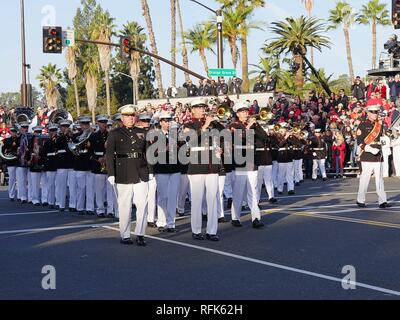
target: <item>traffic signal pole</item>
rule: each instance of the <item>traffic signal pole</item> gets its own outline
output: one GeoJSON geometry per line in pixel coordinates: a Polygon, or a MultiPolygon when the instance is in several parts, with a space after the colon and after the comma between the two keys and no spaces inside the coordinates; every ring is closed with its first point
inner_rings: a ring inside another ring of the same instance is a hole
{"type": "Polygon", "coordinates": [[[25,107],[30,107],[30,103],[28,101],[28,92],[27,79],[26,66],[27,68],[26,60],[26,56],[25,35],[25,29],[24,8],[24,0],[20,0],[21,12],[21,38],[22,60],[22,74],[21,95],[21,105],[25,107]]]}
{"type": "MultiPolygon", "coordinates": [[[[147,55],[164,62],[181,70],[201,80],[206,79],[208,79],[207,78],[199,74],[181,66],[171,61],[160,56],[144,50],[138,48],[132,47],[131,48],[132,51],[136,51],[144,55],[147,55]]],[[[117,47],[119,47],[122,45],[112,43],[96,41],[86,40],[77,39],[76,42],[86,43],[100,45],[105,45],[117,47]]]]}

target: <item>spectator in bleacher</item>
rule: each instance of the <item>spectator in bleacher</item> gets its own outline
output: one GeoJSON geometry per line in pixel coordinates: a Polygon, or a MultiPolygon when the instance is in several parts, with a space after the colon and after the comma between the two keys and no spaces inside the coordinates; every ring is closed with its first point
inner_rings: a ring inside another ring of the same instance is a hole
{"type": "Polygon", "coordinates": [[[229,92],[232,94],[241,94],[241,86],[243,81],[239,78],[237,77],[233,77],[231,82],[229,86],[229,92]]]}
{"type": "Polygon", "coordinates": [[[197,96],[198,90],[196,86],[196,85],[193,84],[191,80],[189,80],[183,84],[183,87],[187,89],[187,95],[188,97],[192,97],[197,96]]]}
{"type": "Polygon", "coordinates": [[[357,76],[353,83],[352,87],[351,88],[353,97],[357,98],[357,100],[364,100],[365,98],[365,84],[362,82],[360,77],[358,76],[357,76]]]}
{"type": "Polygon", "coordinates": [[[222,77],[220,77],[219,80],[217,87],[217,95],[219,96],[223,95],[227,95],[228,93],[228,89],[229,89],[227,84],[225,83],[225,79],[222,77]]]}
{"type": "Polygon", "coordinates": [[[260,78],[257,78],[253,88],[253,93],[257,93],[264,92],[265,90],[265,88],[260,78]]]}
{"type": "Polygon", "coordinates": [[[265,86],[265,91],[268,92],[275,92],[276,88],[276,80],[271,76],[269,76],[267,82],[265,86]]]}
{"type": "Polygon", "coordinates": [[[203,79],[200,83],[198,90],[198,96],[209,96],[211,93],[210,87],[207,79],[203,79]]]}

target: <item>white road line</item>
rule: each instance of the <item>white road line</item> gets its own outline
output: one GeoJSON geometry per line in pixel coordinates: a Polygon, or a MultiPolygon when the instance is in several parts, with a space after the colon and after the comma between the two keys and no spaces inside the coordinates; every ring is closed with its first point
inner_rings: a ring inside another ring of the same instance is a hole
{"type": "Polygon", "coordinates": [[[109,223],[107,224],[89,224],[83,225],[63,226],[58,227],[38,228],[26,229],[14,230],[0,231],[0,235],[9,234],[35,232],[53,231],[60,230],[78,229],[93,228],[99,228],[107,226],[119,224],[117,223],[109,223]]]}
{"type": "MultiPolygon", "coordinates": [[[[167,239],[150,236],[146,236],[147,238],[190,248],[202,251],[213,253],[218,255],[230,257],[236,259],[254,263],[263,265],[279,269],[293,272],[310,276],[323,279],[337,282],[342,283],[343,279],[335,277],[300,269],[278,264],[266,261],[248,257],[213,249],[198,246],[189,244],[167,239]]],[[[400,296],[400,292],[393,290],[375,286],[359,282],[349,281],[351,282],[345,282],[353,285],[371,290],[393,295],[400,296]]],[[[104,226],[104,228],[115,231],[119,231],[119,229],[113,228],[108,226],[104,226]]],[[[131,234],[135,234],[132,231],[131,234]]]]}
{"type": "Polygon", "coordinates": [[[16,216],[33,215],[49,213],[53,213],[60,212],[57,210],[52,210],[50,211],[44,211],[28,212],[10,213],[0,214],[0,218],[6,216],[16,216]]]}

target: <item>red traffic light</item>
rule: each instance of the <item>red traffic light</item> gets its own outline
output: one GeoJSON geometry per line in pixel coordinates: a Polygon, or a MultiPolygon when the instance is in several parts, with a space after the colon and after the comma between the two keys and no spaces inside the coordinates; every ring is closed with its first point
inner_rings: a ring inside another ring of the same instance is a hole
{"type": "Polygon", "coordinates": [[[51,28],[50,33],[52,36],[57,36],[58,33],[56,29],[52,29],[51,28]]]}
{"type": "Polygon", "coordinates": [[[124,45],[129,46],[130,44],[130,40],[128,39],[124,39],[123,42],[124,45]]]}

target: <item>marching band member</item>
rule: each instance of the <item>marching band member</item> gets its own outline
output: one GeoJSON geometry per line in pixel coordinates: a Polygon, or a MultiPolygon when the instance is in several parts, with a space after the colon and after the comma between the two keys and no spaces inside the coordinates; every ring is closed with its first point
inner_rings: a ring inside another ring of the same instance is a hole
{"type": "Polygon", "coordinates": [[[20,124],[20,134],[17,145],[18,145],[18,166],[16,171],[17,187],[17,197],[19,201],[24,204],[28,202],[27,200],[28,194],[27,183],[28,171],[28,167],[27,162],[25,158],[25,155],[28,149],[28,142],[29,144],[27,133],[28,135],[29,124],[28,122],[24,122],[20,124]]]}
{"type": "Polygon", "coordinates": [[[210,141],[203,141],[202,136],[207,135],[209,129],[220,129],[220,125],[215,121],[215,117],[211,116],[205,117],[205,110],[208,106],[206,98],[197,98],[192,101],[192,119],[184,125],[184,134],[191,133],[196,136],[197,141],[190,141],[192,144],[190,150],[190,160],[187,173],[189,178],[192,202],[191,205],[191,216],[192,238],[195,240],[205,240],[202,231],[202,207],[203,197],[206,196],[207,212],[207,218],[206,239],[212,241],[219,241],[219,237],[217,234],[218,222],[216,196],[218,188],[218,174],[220,170],[220,164],[216,164],[212,163],[213,155],[216,151],[214,146],[210,145],[210,141]],[[209,163],[201,163],[201,158],[207,158],[209,163]]]}
{"type": "Polygon", "coordinates": [[[41,190],[40,186],[42,170],[41,161],[40,157],[41,141],[42,127],[33,127],[33,137],[30,139],[28,152],[26,153],[27,161],[29,167],[29,171],[28,173],[30,177],[28,184],[28,201],[30,194],[30,199],[32,203],[36,206],[40,206],[40,190],[41,190]]]}
{"type": "Polygon", "coordinates": [[[107,194],[106,185],[107,176],[105,158],[106,146],[106,142],[108,135],[107,127],[108,119],[105,115],[98,115],[96,119],[99,130],[91,135],[89,139],[89,152],[91,159],[91,173],[89,174],[88,187],[87,211],[95,211],[98,217],[105,217],[106,209],[104,205],[105,201],[105,195],[107,194]]]}
{"type": "MultiPolygon", "coordinates": [[[[253,159],[250,159],[250,163],[239,164],[235,155],[235,175],[233,188],[232,219],[231,224],[235,227],[242,227],[240,220],[242,208],[242,202],[246,194],[248,204],[251,211],[253,228],[259,228],[264,226],[264,224],[261,220],[260,210],[258,204],[256,188],[257,184],[257,168],[253,155],[253,159]]],[[[254,145],[248,145],[246,137],[246,132],[249,130],[254,130],[255,140],[261,140],[264,144],[268,138],[266,132],[258,124],[255,118],[253,117],[249,119],[249,105],[247,101],[239,101],[234,105],[233,110],[237,116],[238,120],[230,126],[234,136],[238,136],[238,132],[240,131],[241,141],[236,141],[235,137],[233,143],[234,153],[238,152],[238,150],[242,150],[242,155],[246,155],[248,159],[249,152],[254,149],[254,145]]]]}
{"type": "Polygon", "coordinates": [[[293,144],[293,137],[292,133],[288,129],[288,124],[284,122],[279,124],[281,127],[279,131],[280,132],[278,138],[279,143],[278,158],[278,183],[277,187],[278,193],[282,195],[285,181],[287,183],[287,187],[288,195],[294,195],[294,180],[293,173],[294,175],[293,164],[293,150],[292,152],[293,144]]]}
{"type": "Polygon", "coordinates": [[[52,207],[55,203],[56,193],[55,195],[56,186],[57,164],[57,136],[58,126],[54,124],[51,124],[48,126],[49,138],[44,144],[41,153],[43,160],[44,167],[43,168],[43,174],[45,177],[45,184],[42,185],[42,206],[47,206],[48,204],[52,207]],[[43,192],[44,188],[46,192],[43,192]]]}
{"type": "Polygon", "coordinates": [[[383,133],[383,124],[378,118],[378,114],[380,110],[380,107],[376,105],[372,105],[367,108],[367,119],[359,124],[357,131],[357,142],[361,150],[360,159],[362,168],[360,178],[357,200],[357,205],[362,208],[366,208],[365,200],[371,175],[373,173],[375,177],[376,191],[378,196],[379,208],[387,208],[392,206],[387,203],[387,198],[384,189],[384,183],[382,171],[382,165],[383,157],[381,148],[380,139],[383,133]]]}
{"type": "MultiPolygon", "coordinates": [[[[16,173],[18,165],[18,158],[17,158],[13,160],[8,160],[6,161],[8,176],[8,191],[9,199],[14,202],[17,197],[16,173]]],[[[19,138],[17,135],[17,131],[14,127],[10,127],[10,137],[4,139],[3,144],[3,148],[2,150],[3,154],[7,154],[18,155],[18,150],[19,138]]]]}
{"type": "Polygon", "coordinates": [[[132,202],[136,205],[136,226],[134,234],[137,236],[136,241],[137,246],[145,246],[146,244],[144,237],[146,229],[147,219],[147,202],[149,186],[149,169],[145,158],[147,141],[146,140],[146,132],[142,129],[135,127],[137,107],[133,105],[126,105],[120,109],[123,126],[110,132],[107,139],[106,158],[106,163],[109,183],[116,186],[118,198],[119,216],[119,221],[121,240],[121,244],[129,245],[134,243],[131,239],[131,224],[132,202]]]}
{"type": "Polygon", "coordinates": [[[325,166],[326,157],[327,155],[326,144],[322,137],[321,136],[321,129],[317,127],[314,131],[315,136],[311,138],[311,145],[310,145],[313,157],[313,161],[312,178],[314,181],[317,179],[317,175],[318,169],[319,168],[323,181],[326,181],[327,179],[326,171],[325,166]]]}

